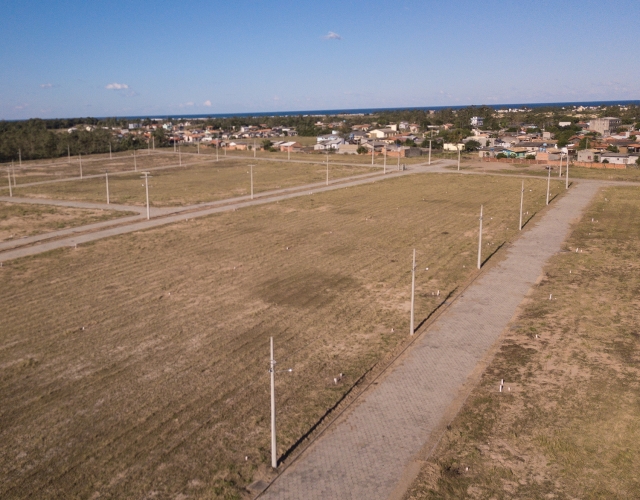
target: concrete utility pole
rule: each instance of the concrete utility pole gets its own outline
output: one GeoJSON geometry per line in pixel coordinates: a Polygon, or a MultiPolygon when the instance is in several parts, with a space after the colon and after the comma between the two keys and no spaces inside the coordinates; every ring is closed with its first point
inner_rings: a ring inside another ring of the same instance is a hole
{"type": "Polygon", "coordinates": [[[566,175],[565,173],[566,188],[568,191],[569,183],[569,162],[567,157],[566,175]]]}
{"type": "Polygon", "coordinates": [[[175,137],[173,141],[174,148],[174,152],[178,151],[176,149],[176,144],[175,137]]]}
{"type": "Polygon", "coordinates": [[[458,152],[458,163],[457,168],[458,172],[460,170],[460,166],[461,152],[459,145],[457,146],[458,152]]]}
{"type": "Polygon", "coordinates": [[[277,455],[276,432],[276,419],[275,396],[275,368],[276,362],[274,358],[274,354],[273,337],[270,337],[270,378],[271,408],[271,465],[275,470],[277,467],[277,455]]]}
{"type": "Polygon", "coordinates": [[[482,240],[482,233],[483,211],[483,207],[481,204],[481,208],[479,221],[479,238],[478,255],[477,268],[479,269],[481,268],[482,240]]]}
{"type": "Polygon", "coordinates": [[[375,145],[374,141],[372,141],[372,142],[372,160],[371,164],[373,167],[374,163],[374,159],[375,145]]]}
{"type": "Polygon", "coordinates": [[[149,196],[148,181],[149,172],[144,172],[145,185],[146,197],[146,206],[147,218],[149,221],[150,217],[149,196]]]}
{"type": "Polygon", "coordinates": [[[397,151],[397,170],[400,171],[400,149],[398,146],[397,151]]]}
{"type": "Polygon", "coordinates": [[[22,167],[21,151],[21,149],[19,149],[19,166],[22,167]]]}
{"type": "Polygon", "coordinates": [[[226,158],[227,154],[227,144],[225,141],[224,150],[224,155],[226,158]]]}
{"type": "Polygon", "coordinates": [[[109,172],[105,172],[106,188],[106,194],[107,204],[110,204],[109,188],[108,173],[109,172]]]}
{"type": "Polygon", "coordinates": [[[13,186],[16,187],[17,185],[16,178],[15,174],[14,161],[12,160],[11,170],[13,178],[13,186]]]}
{"type": "Polygon", "coordinates": [[[290,145],[287,149],[288,155],[288,161],[290,161],[291,146],[290,145]]]}
{"type": "Polygon", "coordinates": [[[328,187],[329,183],[329,156],[327,153],[326,158],[326,184],[328,187]]]}
{"type": "Polygon", "coordinates": [[[550,204],[549,203],[550,189],[550,173],[551,171],[549,167],[548,168],[548,181],[547,186],[546,201],[546,205],[550,204]]]}
{"type": "Polygon", "coordinates": [[[255,165],[250,165],[250,181],[251,189],[250,191],[251,195],[251,200],[255,199],[254,198],[253,179],[253,166],[255,165]]]}
{"type": "Polygon", "coordinates": [[[428,161],[428,165],[431,165],[431,161],[432,145],[432,141],[430,138],[429,143],[429,150],[428,161]]]}
{"type": "Polygon", "coordinates": [[[562,164],[563,156],[561,152],[560,162],[559,171],[559,178],[563,177],[562,176],[562,164]]]}
{"type": "Polygon", "coordinates": [[[134,165],[134,171],[138,172],[137,171],[137,166],[136,151],[134,147],[133,151],[134,165]]]}
{"type": "Polygon", "coordinates": [[[109,144],[109,148],[110,160],[112,159],[112,146],[110,142],[109,144]]]}
{"type": "Polygon", "coordinates": [[[178,147],[179,163],[180,168],[182,166],[181,157],[181,149],[179,145],[178,147]]]}
{"type": "Polygon", "coordinates": [[[219,139],[216,143],[216,162],[220,161],[219,160],[219,139]]]}
{"type": "Polygon", "coordinates": [[[68,163],[71,164],[70,148],[68,144],[68,163]]]}
{"type": "Polygon", "coordinates": [[[520,210],[519,229],[520,230],[522,229],[523,209],[524,186],[524,181],[522,181],[521,196],[520,210]]]}
{"type": "Polygon", "coordinates": [[[156,137],[152,136],[152,149],[155,150],[155,138],[156,137]]]}
{"type": "Polygon", "coordinates": [[[80,175],[81,180],[83,177],[82,164],[81,159],[81,155],[79,152],[79,161],[80,175]]]}
{"type": "Polygon", "coordinates": [[[200,152],[200,144],[201,143],[197,142],[197,153],[199,156],[200,152]]]}
{"type": "Polygon", "coordinates": [[[416,252],[414,248],[413,252],[412,271],[412,278],[411,299],[410,322],[410,335],[414,335],[414,315],[415,293],[415,276],[416,264],[415,260],[416,252]]]}
{"type": "Polygon", "coordinates": [[[254,154],[254,158],[256,158],[257,152],[256,146],[256,142],[254,139],[253,150],[254,154]]]}
{"type": "Polygon", "coordinates": [[[384,152],[384,161],[383,170],[383,174],[386,174],[386,162],[387,154],[386,145],[383,150],[384,152]]]}
{"type": "Polygon", "coordinates": [[[10,197],[12,197],[12,187],[11,174],[9,170],[7,170],[8,179],[9,185],[10,197]]]}

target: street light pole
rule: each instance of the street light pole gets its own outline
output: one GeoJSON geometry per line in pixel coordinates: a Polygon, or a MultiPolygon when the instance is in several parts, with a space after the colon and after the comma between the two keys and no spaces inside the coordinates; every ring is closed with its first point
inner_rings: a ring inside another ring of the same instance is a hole
{"type": "Polygon", "coordinates": [[[481,209],[479,221],[479,238],[478,255],[477,268],[480,269],[481,267],[481,259],[482,237],[482,233],[483,211],[483,207],[481,204],[481,209]]]}
{"type": "Polygon", "coordinates": [[[520,231],[522,228],[523,208],[524,185],[524,181],[522,181],[521,196],[520,210],[519,229],[520,231]]]}
{"type": "Polygon", "coordinates": [[[414,314],[415,292],[415,275],[416,265],[415,260],[416,252],[414,248],[413,252],[412,271],[412,282],[411,295],[410,328],[410,335],[414,335],[414,314]]]}
{"type": "Polygon", "coordinates": [[[253,178],[253,166],[255,165],[250,165],[250,183],[251,187],[250,192],[251,200],[255,199],[254,198],[253,178]]]}
{"type": "Polygon", "coordinates": [[[110,204],[109,188],[108,173],[109,172],[105,172],[106,186],[106,194],[107,204],[110,204]]]}
{"type": "Polygon", "coordinates": [[[148,221],[150,218],[149,197],[148,180],[148,176],[149,172],[144,172],[145,178],[146,201],[146,207],[147,217],[148,221]]]}
{"type": "Polygon", "coordinates": [[[550,167],[548,170],[548,180],[546,198],[546,205],[550,204],[549,203],[550,187],[550,167]]]}
{"type": "Polygon", "coordinates": [[[326,158],[326,184],[328,187],[329,183],[329,156],[327,153],[326,158]]]}
{"type": "Polygon", "coordinates": [[[276,431],[276,419],[275,396],[275,368],[276,362],[274,358],[274,354],[273,337],[270,337],[270,376],[271,410],[271,465],[275,470],[277,467],[277,454],[276,431]]]}
{"type": "Polygon", "coordinates": [[[431,165],[431,161],[432,145],[432,141],[430,138],[429,143],[429,152],[428,161],[428,165],[431,165]]]}

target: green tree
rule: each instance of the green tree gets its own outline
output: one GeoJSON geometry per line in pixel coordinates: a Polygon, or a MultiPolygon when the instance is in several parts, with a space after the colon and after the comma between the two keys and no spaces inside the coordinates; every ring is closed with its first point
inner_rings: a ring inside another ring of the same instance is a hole
{"type": "Polygon", "coordinates": [[[366,154],[368,152],[366,148],[364,146],[360,145],[359,147],[358,145],[357,152],[359,154],[366,154]]]}
{"type": "Polygon", "coordinates": [[[470,140],[466,142],[465,146],[465,150],[468,151],[474,151],[478,150],[481,146],[480,142],[479,142],[475,140],[470,140]]]}

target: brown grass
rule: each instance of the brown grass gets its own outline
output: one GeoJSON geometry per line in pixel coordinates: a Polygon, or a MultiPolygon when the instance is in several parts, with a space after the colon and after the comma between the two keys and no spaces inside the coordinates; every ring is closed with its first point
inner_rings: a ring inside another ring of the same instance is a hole
{"type": "MultiPolygon", "coordinates": [[[[417,314],[419,322],[438,305],[437,289],[444,296],[474,274],[479,204],[484,203],[486,251],[516,236],[520,183],[518,179],[441,175],[415,175],[211,216],[5,263],[0,270],[0,301],[3,313],[0,348],[0,439],[2,443],[0,497],[158,497],[237,498],[252,479],[268,477],[269,442],[268,340],[274,336],[278,367],[295,371],[277,376],[279,451],[284,454],[349,388],[354,381],[407,339],[411,249],[418,249],[417,314]],[[340,371],[346,375],[341,384],[333,385],[333,379],[340,371]]],[[[530,213],[542,209],[545,182],[530,181],[530,213]]]]}
{"type": "Polygon", "coordinates": [[[640,205],[638,188],[612,188],[603,192],[575,228],[562,253],[554,257],[546,268],[544,277],[505,336],[499,352],[461,412],[448,429],[434,455],[427,463],[407,497],[413,499],[466,498],[640,498],[640,398],[639,394],[640,356],[640,303],[638,296],[640,289],[640,205]],[[499,394],[497,385],[503,377],[508,391],[499,394]]]}
{"type": "Polygon", "coordinates": [[[76,227],[88,224],[133,214],[128,212],[123,212],[50,206],[44,205],[35,205],[0,202],[0,241],[15,239],[72,227],[76,227]]]}

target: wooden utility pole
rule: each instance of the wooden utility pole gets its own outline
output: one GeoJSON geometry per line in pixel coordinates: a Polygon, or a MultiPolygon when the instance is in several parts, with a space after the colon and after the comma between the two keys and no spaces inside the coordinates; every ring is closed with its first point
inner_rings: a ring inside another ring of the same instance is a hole
{"type": "Polygon", "coordinates": [[[483,212],[483,207],[481,204],[481,208],[479,222],[479,239],[478,252],[477,269],[481,269],[482,244],[483,212]]]}

